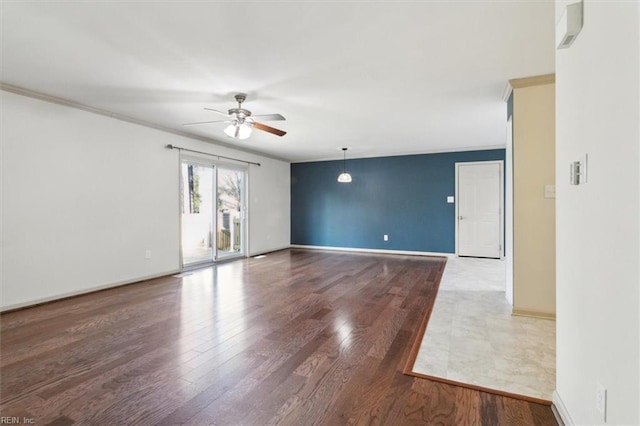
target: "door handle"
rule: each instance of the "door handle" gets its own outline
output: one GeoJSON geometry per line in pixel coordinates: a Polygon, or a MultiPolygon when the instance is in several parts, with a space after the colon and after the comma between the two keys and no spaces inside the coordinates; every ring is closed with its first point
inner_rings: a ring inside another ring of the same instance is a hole
{"type": "Polygon", "coordinates": [[[465,219],[463,216],[459,216],[459,220],[461,220],[465,219]]]}

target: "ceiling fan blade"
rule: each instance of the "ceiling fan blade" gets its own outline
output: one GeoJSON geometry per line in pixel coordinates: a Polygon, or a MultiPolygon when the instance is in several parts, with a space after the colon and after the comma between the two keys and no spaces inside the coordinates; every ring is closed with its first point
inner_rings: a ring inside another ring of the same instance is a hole
{"type": "Polygon", "coordinates": [[[252,117],[259,117],[263,121],[281,121],[286,120],[285,117],[280,114],[260,114],[258,115],[252,115],[252,117]]]}
{"type": "Polygon", "coordinates": [[[227,117],[230,117],[228,113],[226,112],[219,111],[211,108],[206,108],[206,107],[203,109],[210,111],[223,115],[227,117]]]}
{"type": "Polygon", "coordinates": [[[257,129],[271,133],[278,136],[283,136],[287,133],[286,132],[272,127],[258,122],[253,122],[253,127],[257,128],[257,129]]]}
{"type": "Polygon", "coordinates": [[[186,123],[182,125],[184,126],[190,126],[206,124],[212,123],[227,122],[230,120],[215,120],[213,121],[206,121],[200,122],[186,123]]]}

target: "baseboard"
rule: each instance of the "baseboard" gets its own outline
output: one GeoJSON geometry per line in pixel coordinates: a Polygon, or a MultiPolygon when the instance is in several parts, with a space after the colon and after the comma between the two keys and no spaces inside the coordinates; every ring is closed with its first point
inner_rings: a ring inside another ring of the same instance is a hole
{"type": "Polygon", "coordinates": [[[556,419],[561,426],[574,426],[575,423],[573,422],[565,405],[556,389],[552,395],[552,410],[555,417],[556,415],[556,419]]]}
{"type": "Polygon", "coordinates": [[[514,308],[512,310],[512,315],[517,316],[529,317],[543,319],[552,320],[556,320],[556,314],[552,313],[536,311],[525,310],[514,308]]]}
{"type": "Polygon", "coordinates": [[[419,251],[392,250],[380,249],[358,248],[343,247],[323,246],[301,245],[291,244],[291,248],[309,249],[318,250],[340,251],[364,253],[387,254],[409,255],[426,256],[455,257],[454,253],[425,252],[419,251]]]}
{"type": "Polygon", "coordinates": [[[254,257],[260,255],[265,255],[271,253],[273,253],[290,248],[290,245],[286,245],[279,248],[275,248],[258,251],[253,251],[249,252],[248,257],[254,257]]]}
{"type": "MultiPolygon", "coordinates": [[[[15,304],[0,307],[0,313],[5,313],[48,303],[104,290],[148,280],[176,274],[183,272],[181,269],[177,269],[158,274],[156,274],[140,277],[133,279],[97,286],[72,292],[64,293],[52,296],[15,304]]],[[[271,249],[267,251],[254,253],[250,254],[251,257],[261,254],[270,253],[290,248],[288,245],[281,248],[271,249]]],[[[215,264],[207,264],[199,267],[211,267],[215,264]]],[[[233,261],[238,259],[229,259],[233,261]]]]}
{"type": "Polygon", "coordinates": [[[150,275],[133,279],[102,285],[89,288],[72,292],[64,293],[52,296],[6,306],[0,307],[0,312],[4,313],[32,307],[48,303],[70,298],[122,286],[136,283],[152,279],[173,275],[182,272],[178,269],[157,274],[150,275]]]}

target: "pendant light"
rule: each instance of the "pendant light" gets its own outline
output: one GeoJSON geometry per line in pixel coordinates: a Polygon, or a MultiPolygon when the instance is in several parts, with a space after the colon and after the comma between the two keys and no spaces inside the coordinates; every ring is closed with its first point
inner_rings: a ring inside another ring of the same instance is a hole
{"type": "Polygon", "coordinates": [[[350,174],[346,172],[346,154],[347,148],[342,148],[343,152],[343,173],[342,173],[338,176],[337,181],[341,183],[350,183],[352,182],[352,178],[350,174]]]}

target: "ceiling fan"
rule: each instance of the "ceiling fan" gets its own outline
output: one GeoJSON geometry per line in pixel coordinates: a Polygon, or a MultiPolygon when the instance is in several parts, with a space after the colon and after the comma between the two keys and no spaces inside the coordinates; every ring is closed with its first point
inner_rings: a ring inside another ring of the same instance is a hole
{"type": "Polygon", "coordinates": [[[281,114],[270,114],[252,115],[251,111],[242,108],[242,104],[246,99],[246,94],[239,93],[234,96],[238,104],[237,108],[230,108],[227,113],[209,108],[203,109],[214,112],[225,117],[224,119],[182,124],[185,126],[191,126],[198,125],[221,122],[230,123],[224,131],[230,137],[240,139],[247,139],[251,134],[253,128],[260,130],[279,136],[284,136],[286,132],[256,121],[253,119],[258,117],[262,120],[267,121],[273,121],[286,120],[281,114]]]}

